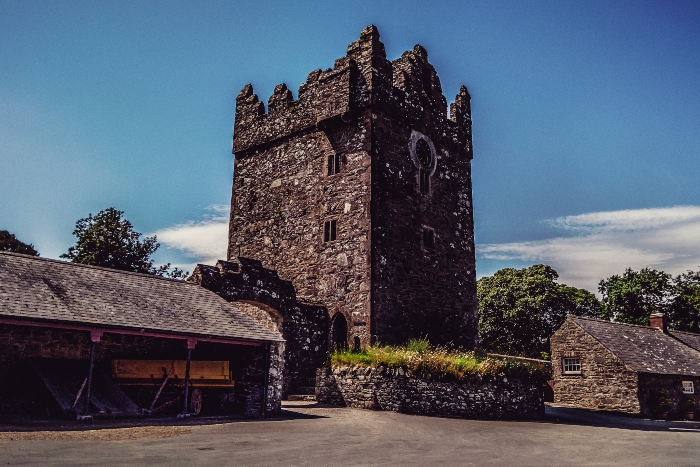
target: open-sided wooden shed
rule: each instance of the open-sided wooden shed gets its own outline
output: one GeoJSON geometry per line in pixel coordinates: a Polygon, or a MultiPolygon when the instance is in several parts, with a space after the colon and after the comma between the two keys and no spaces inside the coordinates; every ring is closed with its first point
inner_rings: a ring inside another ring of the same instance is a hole
{"type": "Polygon", "coordinates": [[[78,416],[147,414],[159,410],[188,415],[201,410],[211,413],[239,413],[251,416],[272,416],[279,410],[284,341],[278,332],[266,328],[215,294],[195,284],[146,275],[4,252],[0,252],[0,415],[56,412],[78,416]]]}

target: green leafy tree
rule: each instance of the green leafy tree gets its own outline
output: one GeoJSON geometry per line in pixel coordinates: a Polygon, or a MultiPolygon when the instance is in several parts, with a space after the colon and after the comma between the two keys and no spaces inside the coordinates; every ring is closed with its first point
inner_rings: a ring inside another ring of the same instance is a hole
{"type": "Polygon", "coordinates": [[[499,270],[493,276],[481,278],[477,282],[477,291],[479,318],[479,333],[481,346],[488,351],[513,355],[520,355],[539,358],[549,351],[549,337],[561,324],[568,313],[583,316],[600,317],[600,303],[594,295],[588,291],[556,283],[559,274],[548,265],[535,265],[531,267],[517,270],[510,268],[499,270]]]}
{"type": "Polygon", "coordinates": [[[179,279],[186,277],[187,273],[177,268],[170,270],[170,263],[155,268],[151,257],[159,247],[156,236],[141,238],[142,234],[134,231],[131,222],[121,216],[125,213],[110,207],[93,216],[91,214],[86,218],[78,219],[73,233],[78,239],[76,245],[70,247],[67,253],[60,256],[73,262],[105,267],[127,271],[159,275],[179,279]]]}
{"type": "Polygon", "coordinates": [[[649,314],[657,312],[665,312],[672,301],[673,287],[671,276],[665,272],[647,268],[636,271],[628,267],[623,275],[614,275],[599,282],[599,291],[603,297],[603,317],[610,320],[619,322],[642,325],[649,325],[649,314]]]}
{"type": "Polygon", "coordinates": [[[700,272],[687,271],[689,272],[678,275],[673,281],[673,298],[667,310],[668,326],[673,329],[683,331],[700,333],[700,272]]]}
{"type": "Polygon", "coordinates": [[[32,244],[27,244],[19,240],[7,230],[0,230],[0,251],[7,251],[36,256],[40,254],[37,252],[32,244]]]}

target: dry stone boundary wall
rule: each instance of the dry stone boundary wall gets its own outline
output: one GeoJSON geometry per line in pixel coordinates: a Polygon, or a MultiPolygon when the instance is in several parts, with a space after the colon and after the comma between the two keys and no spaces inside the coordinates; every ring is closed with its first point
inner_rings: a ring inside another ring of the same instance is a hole
{"type": "Polygon", "coordinates": [[[462,382],[433,380],[428,374],[423,377],[410,375],[402,368],[346,367],[323,368],[317,369],[316,397],[319,403],[377,410],[388,410],[406,413],[447,417],[483,419],[534,419],[544,415],[544,395],[539,381],[523,381],[506,377],[478,377],[462,382]]]}

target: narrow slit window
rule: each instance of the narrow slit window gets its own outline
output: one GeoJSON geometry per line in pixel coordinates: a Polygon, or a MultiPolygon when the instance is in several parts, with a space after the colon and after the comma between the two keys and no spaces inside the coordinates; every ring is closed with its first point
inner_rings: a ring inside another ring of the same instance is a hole
{"type": "Polygon", "coordinates": [[[327,159],[327,175],[329,176],[340,173],[341,163],[340,154],[336,154],[332,155],[329,155],[327,159]]]}
{"type": "Polygon", "coordinates": [[[429,249],[434,249],[435,247],[435,236],[433,228],[425,227],[423,229],[423,242],[424,248],[429,249]]]}
{"type": "Polygon", "coordinates": [[[430,175],[428,171],[419,167],[419,184],[420,192],[427,195],[430,191],[430,175]]]}
{"type": "Polygon", "coordinates": [[[337,240],[337,220],[329,220],[324,223],[324,242],[329,242],[337,240]]]}
{"type": "Polygon", "coordinates": [[[564,375],[581,375],[581,367],[580,358],[576,357],[571,357],[569,358],[562,358],[562,369],[564,375]]]}

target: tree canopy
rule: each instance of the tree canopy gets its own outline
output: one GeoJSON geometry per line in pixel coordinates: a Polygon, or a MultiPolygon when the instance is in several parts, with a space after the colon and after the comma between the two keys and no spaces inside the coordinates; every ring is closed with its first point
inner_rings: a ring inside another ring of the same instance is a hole
{"type": "Polygon", "coordinates": [[[672,301],[669,305],[667,311],[669,326],[673,329],[690,332],[700,333],[700,272],[687,271],[689,272],[678,275],[673,282],[673,292],[674,296],[672,301]]]}
{"type": "Polygon", "coordinates": [[[127,271],[152,274],[176,278],[184,278],[188,273],[177,268],[170,271],[170,263],[158,267],[154,266],[151,257],[159,247],[156,236],[141,238],[142,234],[134,231],[131,222],[123,217],[124,212],[111,207],[99,212],[95,217],[91,214],[86,218],[78,219],[73,233],[78,239],[76,245],[69,248],[68,253],[60,255],[64,258],[69,259],[73,262],[94,265],[127,271]]]}
{"type": "Polygon", "coordinates": [[[649,325],[649,314],[664,311],[670,301],[672,290],[671,276],[665,272],[647,268],[635,271],[628,267],[622,275],[614,275],[599,282],[599,291],[603,297],[602,301],[604,306],[603,317],[611,321],[642,325],[649,325]]]}
{"type": "Polygon", "coordinates": [[[493,276],[481,278],[477,282],[477,291],[479,318],[479,333],[481,346],[487,351],[538,358],[549,351],[549,337],[561,324],[568,313],[580,316],[600,317],[600,303],[594,295],[588,291],[556,283],[559,274],[549,266],[541,264],[522,269],[507,268],[497,271],[493,276]]]}
{"type": "Polygon", "coordinates": [[[612,276],[599,282],[599,290],[603,297],[603,317],[615,321],[649,326],[649,314],[656,312],[666,312],[666,323],[670,328],[682,331],[699,332],[700,312],[700,272],[689,271],[674,277],[667,273],[648,268],[637,271],[627,268],[624,274],[612,276]]]}
{"type": "Polygon", "coordinates": [[[32,244],[27,244],[17,239],[15,235],[6,230],[0,230],[0,251],[7,251],[36,256],[40,256],[32,244]]]}

